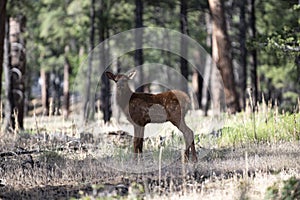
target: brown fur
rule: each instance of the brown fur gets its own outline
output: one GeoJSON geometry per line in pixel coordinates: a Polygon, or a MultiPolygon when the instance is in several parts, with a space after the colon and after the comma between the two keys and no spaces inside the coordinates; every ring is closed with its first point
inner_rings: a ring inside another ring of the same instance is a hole
{"type": "Polygon", "coordinates": [[[142,153],[144,132],[144,127],[149,123],[161,123],[169,121],[179,129],[183,133],[186,145],[185,155],[187,159],[189,156],[190,149],[193,157],[193,161],[197,161],[197,157],[194,144],[194,132],[185,124],[184,118],[189,108],[191,102],[187,94],[182,91],[176,90],[172,90],[158,94],[138,93],[131,90],[128,85],[128,80],[132,78],[135,74],[135,70],[128,75],[119,74],[115,75],[110,72],[106,72],[107,77],[117,83],[117,101],[127,118],[134,126],[134,153],[142,153]]]}

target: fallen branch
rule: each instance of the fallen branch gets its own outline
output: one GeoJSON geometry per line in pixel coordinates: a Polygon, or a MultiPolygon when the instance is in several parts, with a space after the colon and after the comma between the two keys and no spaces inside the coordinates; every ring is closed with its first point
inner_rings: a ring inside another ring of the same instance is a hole
{"type": "Polygon", "coordinates": [[[0,157],[6,157],[22,155],[37,153],[41,153],[55,151],[60,151],[71,150],[76,151],[82,149],[82,150],[86,150],[87,148],[83,146],[78,146],[80,147],[74,146],[76,147],[58,147],[53,149],[45,150],[38,149],[30,150],[26,150],[16,151],[0,152],[0,157]]]}
{"type": "Polygon", "coordinates": [[[2,152],[0,153],[0,157],[5,157],[14,156],[21,155],[30,154],[37,153],[46,152],[43,150],[32,150],[28,151],[24,150],[26,151],[18,151],[14,152],[12,151],[6,152],[2,152]]]}

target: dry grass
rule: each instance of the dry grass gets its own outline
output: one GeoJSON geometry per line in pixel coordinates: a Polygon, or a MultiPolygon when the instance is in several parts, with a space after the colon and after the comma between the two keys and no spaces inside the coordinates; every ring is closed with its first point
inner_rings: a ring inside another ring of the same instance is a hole
{"type": "MultiPolygon", "coordinates": [[[[267,139],[255,140],[250,138],[253,133],[252,120],[246,112],[238,116],[226,118],[224,131],[219,135],[200,135],[197,141],[197,151],[200,158],[197,163],[183,163],[180,158],[181,152],[180,148],[172,150],[169,146],[182,144],[182,142],[174,129],[165,126],[161,134],[164,139],[163,144],[160,137],[149,138],[145,142],[145,154],[137,161],[133,159],[132,150],[132,137],[121,130],[117,123],[107,124],[98,121],[85,127],[79,127],[76,119],[65,121],[59,116],[44,116],[26,119],[26,130],[17,134],[2,134],[0,138],[0,198],[7,199],[68,199],[72,198],[91,199],[159,199],[255,199],[274,198],[283,199],[287,189],[295,194],[300,190],[300,152],[298,136],[300,132],[298,122],[300,115],[279,115],[276,110],[271,110],[267,112],[258,112],[256,116],[257,135],[267,135],[267,139]],[[283,181],[295,176],[296,184],[287,188],[287,183],[283,181]],[[210,140],[212,140],[211,144],[207,146],[203,144],[210,140]],[[267,116],[268,126],[263,122],[267,116]],[[260,126],[264,126],[261,132],[260,126]],[[269,125],[273,128],[268,130],[269,125]],[[28,153],[33,150],[37,152],[28,153]],[[228,134],[232,132],[232,137],[228,134]]],[[[197,128],[205,127],[205,123],[210,123],[210,120],[197,115],[188,119],[191,126],[197,129],[194,133],[199,134],[204,131],[197,128]],[[197,121],[201,121],[200,126],[197,121]]]]}
{"type": "MultiPolygon", "coordinates": [[[[214,149],[197,163],[182,163],[179,159],[161,170],[160,177],[158,169],[150,172],[137,174],[112,168],[107,164],[115,161],[115,157],[99,156],[95,156],[95,146],[84,141],[71,145],[72,137],[60,141],[50,142],[36,139],[36,135],[24,134],[15,138],[8,136],[2,136],[0,142],[1,152],[16,151],[25,148],[51,150],[46,152],[27,155],[17,155],[0,157],[0,177],[4,185],[0,189],[0,197],[4,199],[43,199],[88,198],[136,198],[155,199],[159,198],[168,199],[197,199],[201,198],[210,199],[261,199],[265,197],[267,187],[272,186],[276,181],[285,180],[292,176],[300,178],[300,153],[299,142],[287,142],[268,144],[264,143],[235,147],[214,149]],[[49,149],[54,147],[62,147],[54,151],[49,149]]],[[[132,163],[131,167],[138,167],[139,163],[132,163]]]]}

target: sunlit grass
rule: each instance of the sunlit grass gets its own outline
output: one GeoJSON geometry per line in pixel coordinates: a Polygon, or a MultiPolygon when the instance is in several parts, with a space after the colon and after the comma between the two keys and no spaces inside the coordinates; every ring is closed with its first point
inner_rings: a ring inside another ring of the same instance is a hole
{"type": "Polygon", "coordinates": [[[245,144],[251,142],[270,142],[289,141],[300,140],[300,113],[295,113],[273,114],[272,109],[266,116],[262,113],[255,113],[255,125],[253,122],[253,115],[248,115],[245,113],[238,114],[237,116],[228,117],[222,130],[222,136],[218,140],[218,144],[221,146],[230,146],[238,144],[245,144]]]}

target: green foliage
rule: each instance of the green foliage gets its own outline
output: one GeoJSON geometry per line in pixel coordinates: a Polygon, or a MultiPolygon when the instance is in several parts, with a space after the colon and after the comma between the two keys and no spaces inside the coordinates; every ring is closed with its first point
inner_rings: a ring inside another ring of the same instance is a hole
{"type": "Polygon", "coordinates": [[[141,183],[133,182],[130,187],[129,190],[129,199],[143,199],[142,196],[145,192],[145,188],[144,187],[141,183]]]}
{"type": "Polygon", "coordinates": [[[273,86],[277,89],[282,89],[288,87],[288,86],[290,83],[290,79],[285,78],[288,77],[290,77],[294,72],[294,64],[292,63],[288,63],[284,66],[286,67],[270,67],[270,65],[264,64],[266,65],[261,65],[259,69],[259,72],[263,74],[267,79],[271,80],[273,86]]]}
{"type": "Polygon", "coordinates": [[[292,177],[287,180],[283,181],[282,181],[281,185],[280,182],[275,182],[272,186],[268,187],[266,192],[265,199],[281,199],[288,200],[299,199],[300,197],[300,179],[294,178],[296,177],[292,177]],[[281,187],[279,186],[284,185],[281,187]]]}
{"type": "Polygon", "coordinates": [[[280,54],[288,54],[292,55],[299,54],[300,49],[298,48],[300,43],[299,22],[298,15],[299,9],[299,5],[291,5],[287,3],[279,1],[276,1],[276,3],[272,5],[273,4],[266,4],[265,11],[270,13],[273,16],[268,18],[265,16],[263,16],[263,22],[269,25],[267,28],[270,29],[265,31],[273,31],[268,33],[264,36],[267,37],[267,51],[277,52],[280,54]]]}
{"type": "Polygon", "coordinates": [[[257,37],[255,41],[248,41],[248,47],[257,49],[258,53],[258,58],[260,65],[258,68],[258,73],[261,78],[261,90],[268,99],[280,99],[281,102],[285,101],[286,103],[282,105],[285,109],[293,110],[291,105],[295,105],[299,96],[300,87],[299,80],[299,71],[300,67],[296,60],[300,53],[299,45],[300,47],[299,16],[299,6],[297,1],[282,1],[272,0],[270,1],[257,1],[256,19],[257,37]]]}
{"type": "Polygon", "coordinates": [[[11,0],[7,0],[7,15],[11,17],[13,17],[22,14],[27,14],[28,11],[30,11],[34,10],[34,8],[38,3],[35,1],[33,2],[29,0],[19,1],[11,0]]]}
{"type": "Polygon", "coordinates": [[[217,143],[221,146],[230,146],[238,144],[245,144],[249,142],[276,142],[284,140],[287,141],[300,140],[300,113],[292,114],[287,113],[283,114],[277,114],[276,110],[272,110],[267,113],[260,112],[255,114],[255,116],[244,113],[238,115],[234,117],[228,117],[223,129],[222,130],[222,137],[218,138],[217,143]],[[255,119],[255,125],[254,122],[254,117],[255,119]]]}
{"type": "Polygon", "coordinates": [[[283,182],[284,183],[284,187],[282,189],[282,199],[299,199],[300,197],[300,179],[296,179],[295,177],[291,177],[291,178],[283,182]]]}
{"type": "MultiPolygon", "coordinates": [[[[8,15],[13,16],[19,14],[25,14],[27,19],[26,36],[26,48],[28,68],[27,72],[32,72],[36,75],[41,67],[49,71],[55,71],[62,75],[63,71],[64,58],[67,57],[71,64],[72,72],[70,79],[73,80],[83,59],[88,53],[89,45],[91,0],[56,0],[20,1],[8,0],[8,15]],[[68,45],[70,50],[67,56],[63,50],[68,45]]],[[[299,14],[300,7],[297,1],[269,0],[271,1],[256,1],[256,20],[257,36],[254,41],[247,40],[248,50],[255,48],[258,53],[258,70],[260,81],[260,92],[263,92],[267,99],[276,98],[286,102],[283,106],[287,109],[292,110],[299,96],[300,90],[299,77],[300,67],[295,63],[295,59],[299,54],[300,33],[299,28],[299,14]]],[[[108,31],[104,32],[106,37],[134,28],[134,17],[135,5],[134,1],[117,0],[107,0],[101,1],[95,0],[96,15],[95,24],[95,46],[100,42],[99,30],[103,27],[108,31]]],[[[146,27],[158,26],[176,30],[180,28],[179,16],[180,10],[180,2],[168,0],[155,1],[143,1],[144,5],[143,19],[146,27]]],[[[188,25],[189,35],[210,52],[211,48],[206,46],[207,30],[205,16],[208,12],[208,2],[203,0],[189,0],[188,5],[188,25]]],[[[238,56],[237,49],[238,31],[233,28],[238,26],[240,21],[238,12],[239,8],[238,1],[232,1],[225,4],[228,8],[227,12],[230,35],[234,49],[233,54],[238,56]]],[[[159,50],[144,50],[144,63],[157,62],[179,69],[179,57],[159,50]]],[[[134,66],[133,53],[129,53],[120,58],[122,70],[134,66]]]]}
{"type": "Polygon", "coordinates": [[[111,6],[111,9],[109,13],[109,16],[107,16],[108,23],[111,30],[111,34],[115,34],[126,30],[131,28],[134,27],[133,22],[134,14],[134,10],[135,8],[133,4],[123,0],[119,2],[115,2],[113,6],[111,6]]]}
{"type": "Polygon", "coordinates": [[[273,185],[268,187],[265,195],[265,199],[268,200],[266,199],[270,199],[274,200],[272,199],[277,199],[279,194],[279,192],[278,183],[274,183],[273,185]]]}

